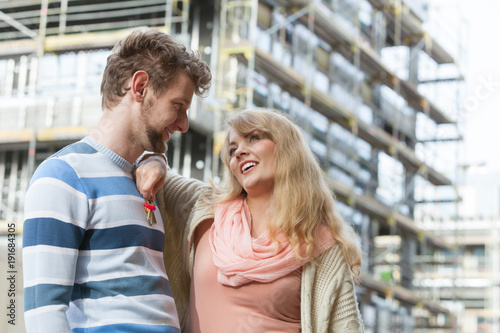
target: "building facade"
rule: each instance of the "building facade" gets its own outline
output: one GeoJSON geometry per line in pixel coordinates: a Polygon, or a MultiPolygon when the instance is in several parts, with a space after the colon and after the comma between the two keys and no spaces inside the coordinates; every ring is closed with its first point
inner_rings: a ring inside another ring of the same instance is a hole
{"type": "Polygon", "coordinates": [[[423,294],[428,296],[439,295],[442,302],[447,303],[461,318],[461,323],[462,332],[479,333],[492,333],[500,330],[500,226],[500,197],[499,193],[500,184],[498,172],[489,172],[486,166],[463,165],[461,169],[463,173],[458,186],[458,190],[461,199],[458,205],[458,213],[436,218],[427,217],[421,220],[419,224],[422,228],[430,231],[438,235],[449,244],[455,244],[453,251],[446,251],[432,258],[435,264],[429,269],[416,272],[416,283],[423,294]]]}

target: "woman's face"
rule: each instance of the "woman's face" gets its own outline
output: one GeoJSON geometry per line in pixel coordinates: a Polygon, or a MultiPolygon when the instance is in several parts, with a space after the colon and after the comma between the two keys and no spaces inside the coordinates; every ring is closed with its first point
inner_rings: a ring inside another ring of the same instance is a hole
{"type": "Polygon", "coordinates": [[[271,193],[274,187],[275,165],[275,156],[274,151],[275,147],[275,143],[261,134],[258,130],[244,137],[232,129],[229,131],[229,138],[228,153],[230,157],[230,168],[231,172],[246,192],[248,196],[257,196],[271,193]]]}

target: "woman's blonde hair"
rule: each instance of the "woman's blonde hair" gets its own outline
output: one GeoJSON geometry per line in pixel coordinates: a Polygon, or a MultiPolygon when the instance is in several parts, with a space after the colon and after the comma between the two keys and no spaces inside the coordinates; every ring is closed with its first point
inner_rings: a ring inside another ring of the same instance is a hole
{"type": "Polygon", "coordinates": [[[335,206],[333,193],[326,183],[324,174],[316,158],[305,141],[300,129],[279,111],[270,109],[253,109],[238,112],[227,120],[229,129],[221,148],[221,158],[224,164],[222,183],[215,189],[216,201],[220,202],[234,199],[241,196],[246,196],[246,193],[229,169],[229,131],[232,130],[244,137],[257,131],[262,135],[275,143],[275,172],[274,189],[269,209],[269,220],[267,224],[271,237],[275,238],[277,230],[282,232],[289,240],[294,247],[297,257],[299,248],[302,243],[307,244],[306,255],[311,256],[315,243],[315,235],[321,222],[330,228],[335,239],[341,244],[351,270],[355,278],[359,276],[361,264],[361,251],[358,237],[351,225],[347,224],[338,212],[335,206]]]}

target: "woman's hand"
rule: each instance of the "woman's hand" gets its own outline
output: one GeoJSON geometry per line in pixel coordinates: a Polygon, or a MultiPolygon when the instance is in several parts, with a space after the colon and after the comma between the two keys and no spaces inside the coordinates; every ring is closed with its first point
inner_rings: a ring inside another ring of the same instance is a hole
{"type": "Polygon", "coordinates": [[[167,169],[167,165],[164,158],[156,155],[152,155],[138,164],[135,174],[136,185],[139,191],[145,199],[154,200],[156,194],[164,183],[166,178],[167,169]]]}

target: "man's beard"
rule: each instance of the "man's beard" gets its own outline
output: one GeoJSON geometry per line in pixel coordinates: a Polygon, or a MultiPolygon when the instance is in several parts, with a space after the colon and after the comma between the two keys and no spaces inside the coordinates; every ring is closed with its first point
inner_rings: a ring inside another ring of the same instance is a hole
{"type": "Polygon", "coordinates": [[[154,127],[150,125],[151,118],[150,111],[153,105],[153,101],[151,99],[148,101],[146,101],[144,107],[141,108],[141,113],[143,118],[146,122],[146,134],[151,148],[153,152],[158,153],[165,153],[167,150],[167,144],[163,140],[163,132],[158,131],[154,127]]]}
{"type": "Polygon", "coordinates": [[[146,133],[153,152],[158,153],[165,153],[167,150],[167,146],[166,142],[163,141],[163,134],[154,129],[152,126],[148,125],[146,127],[146,133]]]}

